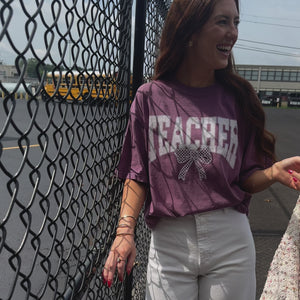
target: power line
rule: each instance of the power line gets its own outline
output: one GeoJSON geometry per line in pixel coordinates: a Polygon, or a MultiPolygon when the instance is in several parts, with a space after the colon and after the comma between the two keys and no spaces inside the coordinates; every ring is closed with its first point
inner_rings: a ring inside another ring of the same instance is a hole
{"type": "Polygon", "coordinates": [[[240,44],[237,44],[236,47],[237,48],[248,50],[250,50],[254,51],[267,53],[271,54],[275,54],[288,56],[295,57],[300,57],[300,54],[290,53],[277,51],[275,50],[261,48],[255,47],[251,47],[240,44]]]}
{"type": "MultiPolygon", "coordinates": [[[[250,43],[250,45],[239,43],[236,44],[235,48],[248,51],[252,51],[261,53],[265,53],[275,55],[279,55],[289,57],[295,57],[300,58],[300,53],[292,53],[278,50],[263,48],[259,47],[259,45],[264,46],[276,47],[285,49],[289,49],[300,50],[300,47],[295,47],[286,45],[270,43],[250,40],[244,39],[238,39],[238,42],[250,43]],[[251,44],[258,44],[252,46],[251,44]]],[[[272,22],[255,20],[251,21],[252,20],[246,19],[247,20],[242,19],[242,22],[246,22],[250,23],[281,27],[282,28],[298,28],[299,30],[300,26],[292,25],[280,24],[272,22]]],[[[242,14],[242,16],[259,18],[285,21],[293,21],[300,22],[300,20],[291,19],[260,16],[247,14],[242,14]]]]}
{"type": "Polygon", "coordinates": [[[293,56],[287,53],[274,53],[266,50],[251,48],[240,46],[235,46],[236,49],[239,49],[244,50],[257,52],[271,54],[275,55],[279,55],[288,57],[293,56]]]}
{"type": "Polygon", "coordinates": [[[273,23],[263,22],[255,21],[245,20],[241,20],[241,23],[244,22],[259,24],[274,26],[282,27],[291,28],[298,28],[299,30],[300,26],[289,25],[281,24],[273,23]]]}
{"type": "Polygon", "coordinates": [[[276,20],[289,21],[289,22],[291,21],[300,22],[300,19],[285,18],[281,17],[277,17],[263,16],[249,14],[245,14],[243,13],[240,15],[245,16],[246,16],[264,19],[271,19],[276,20]]]}
{"type": "Polygon", "coordinates": [[[246,42],[259,44],[271,46],[279,47],[283,48],[292,49],[300,50],[300,47],[285,46],[276,44],[269,43],[263,42],[253,41],[245,39],[240,39],[239,37],[239,41],[243,41],[246,42]]]}
{"type": "Polygon", "coordinates": [[[243,45],[237,44],[236,44],[235,48],[245,50],[258,52],[263,53],[278,55],[289,57],[300,57],[300,54],[295,54],[291,53],[281,52],[273,50],[260,48],[256,47],[251,47],[243,45]]]}

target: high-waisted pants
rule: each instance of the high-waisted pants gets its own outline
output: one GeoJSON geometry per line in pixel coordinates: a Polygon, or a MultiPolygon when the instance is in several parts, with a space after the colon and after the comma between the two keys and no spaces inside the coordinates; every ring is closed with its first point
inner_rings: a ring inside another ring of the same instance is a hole
{"type": "Polygon", "coordinates": [[[231,208],[226,208],[209,212],[176,218],[162,218],[152,232],[147,274],[146,296],[147,300],[226,300],[254,300],[256,292],[255,263],[255,248],[247,216],[231,208]]]}

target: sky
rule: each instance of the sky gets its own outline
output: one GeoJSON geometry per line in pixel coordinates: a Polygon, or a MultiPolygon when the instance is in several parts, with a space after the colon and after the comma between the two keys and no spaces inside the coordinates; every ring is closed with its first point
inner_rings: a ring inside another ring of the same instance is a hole
{"type": "Polygon", "coordinates": [[[281,65],[296,66],[300,66],[300,13],[300,0],[240,0],[240,12],[239,39],[235,46],[234,53],[236,64],[281,65]],[[266,52],[274,52],[272,53],[264,53],[266,52]],[[257,49],[255,52],[253,48],[257,49]],[[280,54],[275,54],[275,52],[280,54]]]}
{"type": "MultiPolygon", "coordinates": [[[[236,64],[254,64],[300,66],[300,41],[299,37],[300,27],[300,0],[240,0],[240,15],[241,22],[239,26],[239,39],[234,49],[234,55],[236,64]]],[[[26,42],[24,26],[24,20],[21,15],[23,13],[18,0],[13,2],[13,16],[9,31],[14,42],[20,49],[24,49],[26,42]]],[[[0,59],[6,64],[14,64],[14,58],[16,56],[11,54],[11,48],[8,44],[7,39],[5,37],[0,43],[0,59]]],[[[44,45],[43,36],[43,32],[38,32],[41,26],[37,26],[37,33],[33,41],[34,47],[37,53],[42,57],[46,50],[39,45],[44,45]],[[41,36],[41,41],[36,37],[41,36]]],[[[46,7],[53,1],[44,1],[44,7],[45,16],[51,21],[50,7],[46,7]]],[[[34,0],[26,0],[28,12],[33,13],[35,9],[30,9],[30,3],[34,3],[34,0]]],[[[5,10],[5,16],[8,17],[8,10],[5,10]]],[[[3,25],[0,23],[0,32],[3,25]]],[[[0,3],[0,9],[4,5],[0,3]]],[[[62,18],[60,22],[65,22],[62,18]]]]}

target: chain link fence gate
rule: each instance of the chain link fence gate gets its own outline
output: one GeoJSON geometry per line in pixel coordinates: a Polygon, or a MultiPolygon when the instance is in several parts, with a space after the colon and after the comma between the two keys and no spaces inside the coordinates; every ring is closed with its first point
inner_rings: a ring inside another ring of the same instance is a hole
{"type": "Polygon", "coordinates": [[[117,164],[128,117],[131,95],[142,81],[151,77],[161,29],[170,1],[166,0],[140,0],[136,3],[128,0],[0,0],[0,211],[0,299],[143,299],[144,295],[149,233],[140,217],[137,228],[138,265],[133,271],[133,275],[123,283],[117,282],[110,289],[102,284],[101,271],[115,232],[122,189],[122,183],[114,177],[114,170],[117,164]],[[136,15],[136,34],[133,73],[130,68],[131,44],[131,20],[136,15]],[[136,10],[132,15],[132,9],[136,4],[136,10]]]}

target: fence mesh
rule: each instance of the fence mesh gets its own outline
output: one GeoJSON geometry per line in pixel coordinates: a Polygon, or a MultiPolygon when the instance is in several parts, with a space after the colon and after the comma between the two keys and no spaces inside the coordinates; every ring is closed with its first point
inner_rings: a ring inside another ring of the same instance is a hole
{"type": "MultiPolygon", "coordinates": [[[[102,284],[101,271],[115,233],[123,184],[113,174],[118,163],[123,136],[127,122],[131,96],[130,56],[133,50],[131,46],[132,0],[48,0],[0,0],[0,196],[0,293],[2,299],[125,299],[126,290],[132,290],[132,299],[143,299],[144,295],[149,233],[140,217],[137,229],[138,264],[133,271],[133,287],[128,280],[123,283],[116,282],[110,289],[102,284]]],[[[147,5],[144,77],[148,77],[152,74],[161,28],[170,1],[148,1],[147,5]]]]}

